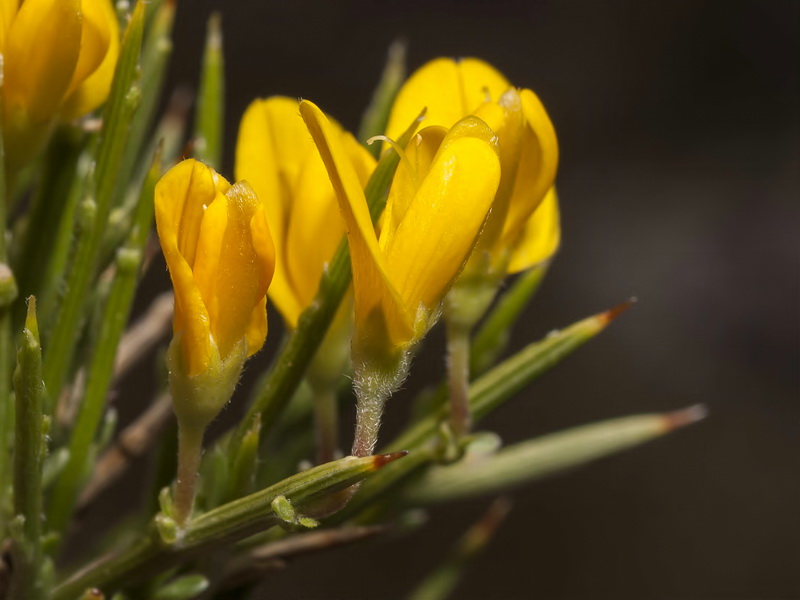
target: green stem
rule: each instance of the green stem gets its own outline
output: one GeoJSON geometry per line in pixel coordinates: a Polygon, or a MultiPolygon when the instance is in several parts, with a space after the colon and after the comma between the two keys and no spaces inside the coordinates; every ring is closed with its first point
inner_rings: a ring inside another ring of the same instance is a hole
{"type": "Polygon", "coordinates": [[[212,548],[218,549],[222,546],[249,537],[277,523],[278,519],[271,506],[276,497],[283,496],[294,506],[300,509],[362,480],[405,454],[398,454],[371,456],[358,459],[349,457],[304,471],[253,494],[226,504],[204,514],[191,521],[178,539],[167,541],[159,537],[155,523],[146,535],[123,552],[103,558],[71,576],[56,587],[51,600],[72,600],[91,587],[101,588],[108,596],[122,586],[127,586],[144,577],[164,572],[212,548]]]}
{"type": "MultiPolygon", "coordinates": [[[[44,169],[41,183],[36,192],[22,241],[20,254],[15,262],[15,271],[19,273],[18,282],[23,297],[34,295],[40,300],[40,307],[44,308],[46,304],[41,302],[45,296],[49,296],[57,280],[49,279],[51,262],[65,260],[59,243],[65,236],[59,232],[65,222],[71,228],[74,213],[69,201],[74,194],[72,188],[81,178],[78,168],[78,162],[83,148],[84,136],[73,129],[64,127],[58,130],[49,144],[44,160],[44,169]]],[[[24,314],[24,305],[16,316],[21,319],[24,314]]]]}
{"type": "Polygon", "coordinates": [[[174,497],[175,517],[178,524],[183,528],[189,522],[193,506],[202,450],[204,427],[198,427],[192,422],[178,420],[178,463],[174,497]]]}
{"type": "Polygon", "coordinates": [[[46,586],[41,572],[43,555],[41,546],[42,472],[44,449],[44,434],[42,406],[44,391],[41,375],[41,349],[36,318],[36,298],[29,299],[28,314],[18,354],[18,367],[14,379],[16,403],[16,424],[14,454],[14,514],[22,518],[22,539],[15,544],[15,553],[13,585],[13,598],[20,600],[43,600],[46,586]]]}
{"type": "Polygon", "coordinates": [[[12,354],[11,325],[12,316],[10,307],[0,308],[0,535],[5,535],[7,531],[7,495],[11,489],[11,446],[10,441],[14,423],[13,417],[14,411],[12,405],[13,399],[10,387],[10,363],[12,354]]]}
{"type": "Polygon", "coordinates": [[[199,159],[217,169],[221,168],[223,123],[224,123],[224,66],[222,46],[221,16],[216,12],[209,16],[205,49],[203,58],[201,82],[196,113],[194,154],[199,159]]]}
{"type": "Polygon", "coordinates": [[[392,392],[382,392],[374,393],[359,393],[357,399],[356,426],[352,451],[353,456],[366,456],[372,453],[376,445],[384,406],[392,392]]]}
{"type": "MultiPolygon", "coordinates": [[[[148,3],[147,12],[155,11],[146,28],[146,36],[141,56],[142,72],[140,84],[141,90],[141,100],[137,110],[131,121],[128,139],[119,169],[119,181],[125,183],[116,188],[112,202],[113,207],[121,206],[130,190],[141,185],[143,178],[136,175],[136,165],[141,160],[145,165],[146,170],[152,152],[148,152],[147,135],[151,132],[155,114],[158,107],[164,78],[169,57],[172,51],[171,33],[174,20],[175,2],[148,3]]],[[[133,195],[134,199],[138,197],[138,190],[134,189],[133,195]]]]}
{"type": "Polygon", "coordinates": [[[460,439],[468,433],[471,427],[471,412],[469,404],[469,382],[470,332],[469,328],[447,321],[448,382],[450,395],[450,424],[456,439],[460,439]]]}
{"type": "MultiPolygon", "coordinates": [[[[406,56],[407,46],[404,41],[396,40],[390,45],[387,55],[387,60],[380,80],[374,92],[370,103],[362,117],[358,133],[358,139],[363,144],[369,139],[375,136],[384,134],[393,102],[406,77],[406,56]]],[[[376,159],[380,155],[381,144],[374,144],[366,148],[376,159]]]]}
{"type": "MultiPolygon", "coordinates": [[[[36,287],[39,291],[37,295],[40,319],[40,329],[45,348],[50,346],[50,335],[58,318],[58,308],[61,301],[62,286],[71,258],[71,250],[76,233],[77,213],[81,201],[97,141],[97,137],[92,137],[78,157],[70,186],[66,193],[62,209],[56,220],[57,228],[52,233],[53,238],[49,245],[49,255],[40,278],[41,284],[36,287]]],[[[21,268],[29,268],[26,262],[20,261],[21,268]]],[[[36,226],[33,221],[28,232],[33,232],[36,226]]],[[[37,237],[32,234],[29,238],[37,237]]]]}

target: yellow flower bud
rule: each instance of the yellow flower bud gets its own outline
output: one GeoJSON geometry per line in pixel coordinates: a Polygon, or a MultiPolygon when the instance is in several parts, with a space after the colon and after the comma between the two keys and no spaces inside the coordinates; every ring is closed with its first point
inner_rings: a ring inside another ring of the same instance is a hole
{"type": "Polygon", "coordinates": [[[208,423],[228,400],[238,380],[244,361],[262,347],[267,334],[266,295],[274,271],[275,253],[264,209],[251,187],[244,180],[232,186],[211,168],[195,160],[184,160],[164,175],[155,189],[155,212],[158,234],[175,291],[174,337],[169,352],[170,375],[176,414],[208,423]]]}
{"type": "Polygon", "coordinates": [[[3,82],[2,89],[4,142],[8,163],[18,168],[34,158],[47,140],[54,123],[60,120],[70,120],[92,111],[104,102],[109,92],[119,52],[119,27],[112,3],[107,0],[25,0],[21,3],[14,0],[4,0],[0,5],[0,53],[3,57],[3,82]]]}
{"type": "MultiPolygon", "coordinates": [[[[236,178],[248,180],[264,205],[277,251],[274,279],[269,290],[269,296],[291,329],[295,328],[300,314],[313,301],[325,264],[330,261],[345,232],[334,190],[318,152],[300,115],[297,100],[283,97],[273,97],[255,101],[248,107],[241,121],[236,151],[236,178]]],[[[357,175],[360,185],[365,185],[375,166],[375,160],[354,138],[335,123],[330,123],[357,175]]]]}
{"type": "Polygon", "coordinates": [[[554,129],[542,104],[531,90],[513,88],[503,75],[482,60],[468,58],[458,61],[441,57],[428,63],[415,72],[402,87],[393,106],[387,128],[387,137],[396,137],[423,108],[427,108],[425,124],[449,127],[467,115],[473,114],[485,121],[498,137],[499,151],[502,175],[493,208],[466,272],[498,279],[509,272],[509,263],[514,255],[514,270],[522,270],[549,259],[557,247],[559,238],[558,217],[555,195],[552,191],[546,208],[538,210],[553,186],[558,160],[558,147],[554,129]],[[550,237],[533,244],[526,236],[533,232],[550,237]],[[519,245],[524,245],[527,250],[515,253],[519,245]]]}

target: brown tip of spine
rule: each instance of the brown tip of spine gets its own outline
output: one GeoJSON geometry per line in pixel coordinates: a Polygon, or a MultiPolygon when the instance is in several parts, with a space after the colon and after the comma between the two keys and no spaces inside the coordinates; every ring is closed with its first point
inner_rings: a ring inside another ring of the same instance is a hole
{"type": "Polygon", "coordinates": [[[373,456],[373,466],[377,469],[379,469],[390,463],[407,455],[409,452],[407,449],[402,451],[394,452],[386,454],[376,455],[373,456]]]}
{"type": "Polygon", "coordinates": [[[708,416],[709,411],[707,406],[703,404],[698,404],[680,410],[664,414],[667,430],[671,430],[689,425],[704,419],[708,416]]]}
{"type": "Polygon", "coordinates": [[[605,320],[606,324],[607,324],[614,320],[621,314],[629,309],[633,305],[639,301],[636,297],[632,297],[627,300],[623,302],[603,313],[601,313],[601,317],[605,320]]]}

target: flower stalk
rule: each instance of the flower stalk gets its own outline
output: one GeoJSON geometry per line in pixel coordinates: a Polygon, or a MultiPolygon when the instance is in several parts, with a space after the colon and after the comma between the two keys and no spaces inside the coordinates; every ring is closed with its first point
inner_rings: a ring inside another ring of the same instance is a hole
{"type": "Polygon", "coordinates": [[[206,426],[199,426],[190,420],[178,420],[178,454],[177,471],[173,501],[175,513],[175,519],[179,526],[185,527],[188,522],[192,512],[203,444],[203,437],[206,426]]]}

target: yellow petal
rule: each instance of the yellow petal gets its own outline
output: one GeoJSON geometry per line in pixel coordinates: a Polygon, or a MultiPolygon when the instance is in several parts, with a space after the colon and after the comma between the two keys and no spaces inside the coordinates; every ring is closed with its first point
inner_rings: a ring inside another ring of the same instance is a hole
{"type": "MultiPolygon", "coordinates": [[[[262,204],[254,213],[250,222],[250,229],[257,262],[262,265],[262,284],[270,285],[274,272],[275,259],[276,259],[274,246],[268,225],[265,212],[262,204]]],[[[249,357],[257,352],[264,344],[268,330],[266,307],[266,292],[254,309],[246,329],[247,347],[247,353],[249,357]]]]}
{"type": "Polygon", "coordinates": [[[500,178],[500,166],[494,134],[485,123],[476,117],[467,117],[455,125],[446,136],[417,192],[396,231],[381,234],[391,236],[384,249],[391,279],[407,307],[416,313],[420,306],[429,311],[435,308],[460,272],[474,245],[492,203],[500,178]]]}
{"type": "Polygon", "coordinates": [[[422,109],[427,107],[424,125],[429,126],[439,125],[449,129],[463,117],[474,111],[487,100],[496,101],[511,86],[503,75],[486,62],[472,58],[457,60],[440,58],[431,61],[419,69],[406,81],[395,100],[387,126],[386,135],[393,139],[397,139],[413,119],[417,117],[422,109]]]}
{"type": "Polygon", "coordinates": [[[172,176],[163,178],[159,184],[165,198],[170,197],[169,202],[162,207],[164,219],[169,219],[170,225],[177,237],[177,249],[190,268],[194,268],[198,239],[205,209],[212,204],[218,193],[224,193],[230,185],[212,169],[197,160],[187,160],[181,162],[168,172],[172,176]]]}
{"type": "Polygon", "coordinates": [[[498,102],[487,102],[474,113],[486,122],[498,137],[499,151],[501,166],[501,179],[492,209],[478,245],[479,250],[492,249],[501,235],[508,217],[511,203],[515,201],[513,193],[520,160],[521,147],[523,135],[526,131],[521,98],[515,88],[510,88],[501,97],[498,102]]]}
{"type": "Polygon", "coordinates": [[[236,178],[248,182],[262,201],[270,227],[276,251],[275,275],[269,291],[270,298],[287,321],[294,324],[304,307],[300,301],[288,274],[286,239],[291,211],[292,190],[297,184],[305,161],[317,152],[299,113],[297,100],[283,97],[273,97],[263,100],[257,100],[250,104],[241,120],[236,149],[236,178]]]}
{"type": "Polygon", "coordinates": [[[28,119],[35,123],[46,121],[56,115],[67,91],[78,61],[81,43],[82,19],[79,0],[26,0],[21,6],[13,22],[7,41],[4,57],[4,100],[11,115],[17,110],[23,110],[28,119]]]}
{"type": "Polygon", "coordinates": [[[247,356],[250,357],[261,349],[265,342],[268,332],[267,309],[266,305],[267,301],[267,296],[265,295],[254,308],[246,330],[247,356]]]}
{"type": "Polygon", "coordinates": [[[442,143],[447,133],[447,129],[440,126],[434,126],[425,128],[415,135],[404,151],[405,159],[400,161],[393,179],[382,220],[382,231],[386,232],[381,237],[381,247],[384,248],[406,214],[409,205],[414,198],[422,181],[429,170],[434,158],[442,143]]]}
{"type": "Polygon", "coordinates": [[[9,31],[12,23],[19,9],[19,0],[0,0],[0,53],[4,54],[9,31]]]}
{"type": "Polygon", "coordinates": [[[500,247],[507,247],[512,244],[548,191],[553,186],[558,164],[558,145],[554,128],[539,98],[531,90],[520,90],[519,95],[525,120],[525,130],[522,136],[519,152],[519,161],[504,226],[498,242],[500,247]]]}
{"type": "Polygon", "coordinates": [[[197,201],[201,208],[196,240],[194,245],[195,249],[191,266],[196,285],[199,290],[209,316],[210,332],[217,342],[220,353],[223,357],[231,347],[222,348],[217,333],[218,321],[221,311],[219,304],[221,294],[217,288],[219,274],[223,268],[227,268],[221,257],[222,248],[228,226],[229,209],[227,195],[218,192],[210,203],[190,198],[188,204],[197,201]]]}
{"type": "MultiPolygon", "coordinates": [[[[184,234],[181,219],[185,206],[194,204],[198,197],[194,195],[199,186],[203,194],[207,185],[197,186],[197,182],[209,182],[213,193],[212,198],[216,195],[208,168],[192,160],[181,162],[165,174],[155,188],[155,215],[158,234],[175,292],[175,311],[173,323],[173,332],[181,337],[181,344],[188,374],[193,375],[207,370],[212,356],[209,315],[204,301],[193,274],[191,265],[180,251],[179,240],[184,234]]],[[[195,234],[195,247],[200,223],[198,219],[195,234]]]]}
{"type": "Polygon", "coordinates": [[[72,78],[69,90],[61,110],[61,118],[65,120],[74,119],[90,112],[102,104],[108,97],[119,53],[119,25],[111,2],[104,0],[82,0],[82,11],[84,22],[79,60],[72,78]]]}
{"type": "Polygon", "coordinates": [[[300,111],[317,146],[334,188],[347,231],[350,249],[354,283],[357,338],[354,342],[363,346],[373,345],[379,349],[387,344],[402,345],[411,340],[414,334],[413,325],[414,317],[405,307],[387,275],[387,269],[376,238],[364,195],[357,175],[342,146],[340,137],[320,109],[311,102],[301,101],[300,111]]]}
{"type": "Polygon", "coordinates": [[[510,261],[507,269],[510,274],[529,269],[550,259],[559,247],[560,241],[560,219],[556,189],[552,187],[520,233],[517,243],[512,249],[510,261]]]}
{"type": "Polygon", "coordinates": [[[258,198],[248,184],[241,182],[232,186],[225,196],[219,195],[205,213],[198,242],[197,260],[194,271],[196,280],[205,296],[211,325],[211,332],[217,344],[221,356],[225,358],[246,335],[250,327],[254,309],[265,295],[272,277],[274,251],[262,208],[258,198]],[[252,223],[255,218],[258,237],[254,239],[252,223]]]}
{"type": "MultiPolygon", "coordinates": [[[[338,203],[324,164],[315,147],[305,163],[293,193],[293,201],[288,227],[285,259],[288,264],[288,274],[297,297],[299,309],[302,310],[310,304],[317,292],[319,282],[325,264],[330,261],[345,233],[345,228],[339,213],[338,203]]],[[[336,124],[331,123],[332,127],[340,133],[343,150],[354,167],[361,187],[365,187],[376,161],[352,136],[340,130],[336,124]]],[[[295,327],[298,314],[289,324],[295,327]]]]}

